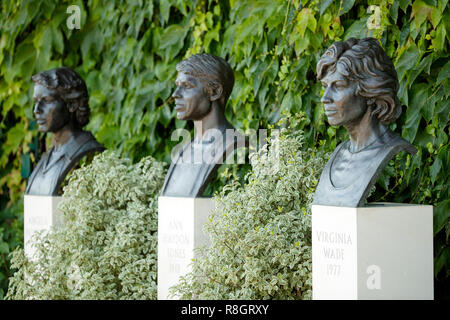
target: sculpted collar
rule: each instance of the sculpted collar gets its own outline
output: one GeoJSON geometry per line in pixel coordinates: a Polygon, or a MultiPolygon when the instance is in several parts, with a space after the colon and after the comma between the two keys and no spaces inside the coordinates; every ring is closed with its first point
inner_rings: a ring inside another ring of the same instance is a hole
{"type": "Polygon", "coordinates": [[[61,158],[65,157],[66,162],[71,162],[74,157],[77,153],[80,148],[83,147],[84,143],[91,139],[92,135],[88,132],[83,131],[73,136],[63,145],[56,151],[54,146],[47,152],[45,162],[43,166],[42,171],[44,174],[53,167],[53,165],[57,163],[61,158]],[[52,153],[57,157],[51,163],[47,163],[51,158],[52,153]]]}

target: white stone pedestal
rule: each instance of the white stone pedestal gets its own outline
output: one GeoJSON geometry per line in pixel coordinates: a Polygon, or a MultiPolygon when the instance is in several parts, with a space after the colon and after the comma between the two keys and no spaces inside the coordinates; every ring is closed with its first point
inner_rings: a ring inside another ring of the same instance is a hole
{"type": "Polygon", "coordinates": [[[157,295],[159,300],[165,300],[169,299],[169,288],[177,284],[180,276],[183,276],[191,270],[189,265],[196,256],[194,253],[194,248],[209,244],[209,237],[203,233],[203,226],[207,221],[209,216],[214,213],[215,204],[212,198],[193,198],[165,197],[161,196],[158,200],[158,290],[157,295]]]}
{"type": "Polygon", "coordinates": [[[433,207],[429,205],[418,205],[383,203],[375,203],[365,207],[355,208],[312,205],[312,250],[313,284],[313,299],[433,299],[433,207]]]}
{"type": "Polygon", "coordinates": [[[33,234],[38,231],[48,231],[53,226],[61,225],[63,222],[63,214],[57,209],[58,205],[62,198],[63,197],[28,195],[24,195],[24,244],[25,254],[31,259],[35,251],[31,244],[30,240],[33,234]]]}

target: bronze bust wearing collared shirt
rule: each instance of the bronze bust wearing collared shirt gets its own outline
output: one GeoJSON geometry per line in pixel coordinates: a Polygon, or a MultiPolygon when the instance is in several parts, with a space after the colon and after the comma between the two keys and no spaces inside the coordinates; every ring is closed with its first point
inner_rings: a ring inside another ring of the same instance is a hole
{"type": "Polygon", "coordinates": [[[174,153],[162,190],[162,196],[185,197],[197,197],[202,196],[205,190],[221,163],[234,151],[236,146],[242,143],[243,136],[233,135],[232,139],[226,138],[227,134],[235,131],[224,115],[224,108],[233,88],[234,82],[234,77],[232,69],[226,61],[219,57],[207,54],[196,54],[178,64],[177,69],[176,88],[172,95],[178,120],[193,120],[195,134],[194,138],[183,146],[180,151],[174,153]]]}
{"type": "Polygon", "coordinates": [[[90,111],[88,101],[88,94],[85,82],[75,71],[65,66],[35,74],[32,79],[35,84],[33,98],[35,102],[34,113],[40,132],[49,132],[53,133],[51,149],[43,155],[29,178],[25,194],[32,195],[39,195],[56,196],[62,193],[61,186],[68,173],[86,156],[95,152],[102,152],[104,148],[94,137],[90,132],[83,131],[82,127],[88,123],[90,111]]]}

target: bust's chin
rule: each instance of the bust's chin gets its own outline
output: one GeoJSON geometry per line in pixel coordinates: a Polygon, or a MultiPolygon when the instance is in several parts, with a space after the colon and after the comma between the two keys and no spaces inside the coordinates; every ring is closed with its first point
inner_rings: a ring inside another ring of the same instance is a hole
{"type": "Polygon", "coordinates": [[[45,133],[48,132],[48,127],[45,125],[38,125],[38,131],[41,132],[45,133]]]}
{"type": "Polygon", "coordinates": [[[185,113],[183,112],[177,112],[177,116],[176,114],[178,120],[190,120],[185,117],[185,113]]]}
{"type": "Polygon", "coordinates": [[[338,126],[340,125],[339,121],[334,120],[336,119],[330,118],[332,119],[328,118],[328,121],[329,125],[334,126],[338,126]]]}

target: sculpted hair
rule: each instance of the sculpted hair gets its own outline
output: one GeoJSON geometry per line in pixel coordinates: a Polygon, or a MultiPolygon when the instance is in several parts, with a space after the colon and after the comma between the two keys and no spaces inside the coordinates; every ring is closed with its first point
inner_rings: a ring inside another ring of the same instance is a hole
{"type": "Polygon", "coordinates": [[[223,96],[222,103],[225,104],[231,94],[234,84],[234,74],[229,64],[221,57],[203,53],[194,55],[185,60],[184,60],[177,64],[176,69],[179,72],[189,74],[200,79],[208,87],[213,88],[217,86],[217,83],[221,84],[223,89],[223,96]]]}
{"type": "Polygon", "coordinates": [[[41,72],[32,76],[32,81],[57,92],[61,99],[63,99],[69,111],[73,115],[72,117],[80,127],[85,126],[89,121],[90,110],[89,105],[89,98],[86,85],[83,79],[72,69],[65,67],[61,67],[41,72]]]}
{"type": "Polygon", "coordinates": [[[399,85],[396,71],[391,60],[380,45],[377,39],[371,38],[358,39],[350,38],[344,42],[336,42],[326,51],[317,64],[317,77],[320,81],[327,73],[336,71],[337,63],[341,65],[346,73],[342,75],[350,80],[358,82],[358,94],[363,97],[367,98],[367,106],[371,108],[373,116],[377,116],[380,122],[387,125],[395,121],[401,115],[402,107],[397,95],[399,85]]]}

